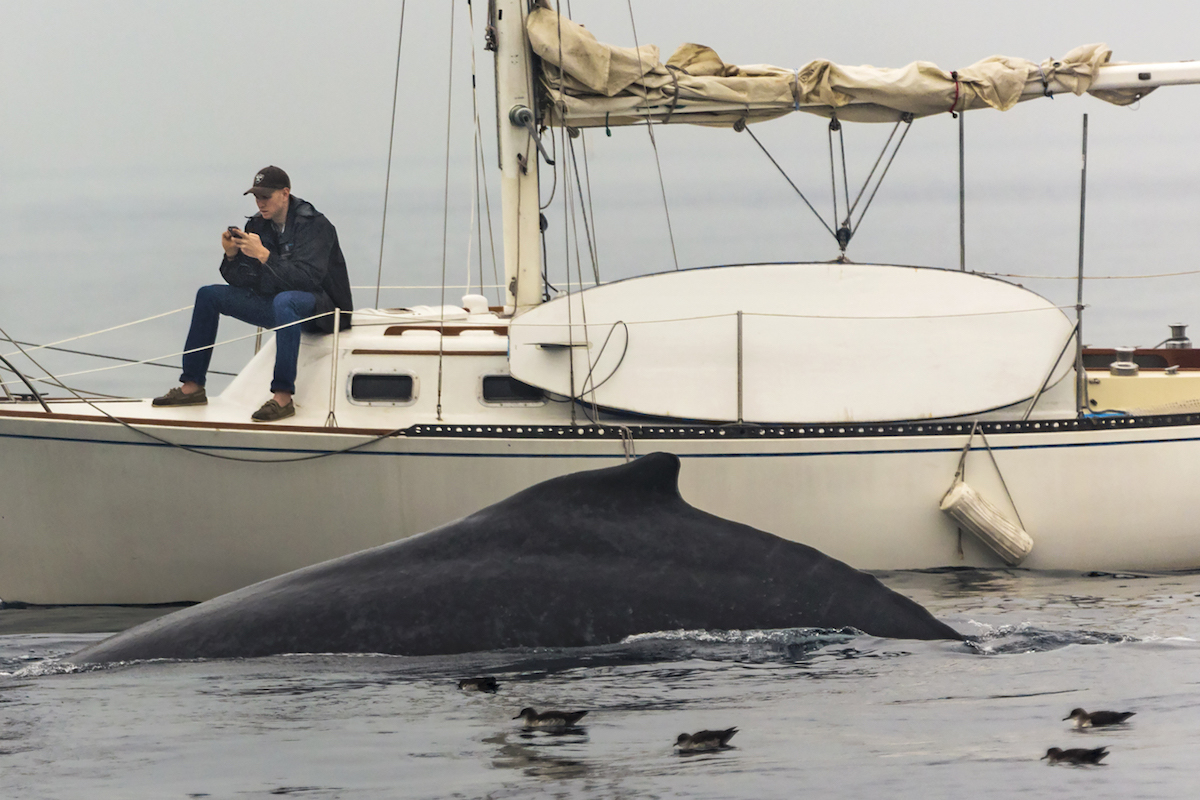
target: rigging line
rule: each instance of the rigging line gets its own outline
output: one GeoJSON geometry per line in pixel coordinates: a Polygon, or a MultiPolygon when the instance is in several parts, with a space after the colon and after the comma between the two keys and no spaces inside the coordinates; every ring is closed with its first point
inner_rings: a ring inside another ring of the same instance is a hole
{"type": "MultiPolygon", "coordinates": [[[[355,451],[390,437],[402,434],[406,429],[402,428],[385,433],[341,450],[310,454],[293,458],[269,459],[256,459],[211,452],[197,447],[179,444],[134,426],[127,421],[117,417],[65,384],[54,376],[32,357],[25,354],[28,359],[54,381],[56,385],[71,393],[79,400],[113,422],[119,424],[134,433],[186,452],[222,460],[249,463],[292,463],[312,460],[355,451]]],[[[53,414],[35,390],[35,395],[48,413],[53,414]]],[[[0,334],[11,340],[1,327],[0,334]]]]}
{"type": "MultiPolygon", "coordinates": [[[[77,397],[85,395],[100,400],[143,402],[144,398],[134,398],[123,395],[113,395],[76,387],[65,387],[77,397]]],[[[0,386],[11,399],[11,394],[8,387],[19,385],[21,381],[10,380],[6,383],[0,381],[0,386]]],[[[71,398],[47,398],[55,403],[66,402],[72,402],[71,398]]],[[[43,384],[49,381],[42,380],[43,384]]],[[[0,361],[5,361],[1,357],[0,361]]]]}
{"type": "MultiPolygon", "coordinates": [[[[481,124],[479,117],[476,77],[477,73],[476,52],[471,46],[473,123],[477,145],[476,156],[476,206],[479,213],[479,186],[481,179],[487,216],[490,248],[492,260],[494,284],[499,284],[500,280],[497,270],[495,249],[490,211],[490,203],[487,196],[487,171],[483,153],[481,124]]],[[[483,267],[482,214],[479,214],[479,226],[480,294],[484,293],[485,285],[483,267]]],[[[489,49],[487,43],[493,43],[492,15],[494,11],[494,0],[488,3],[488,22],[485,32],[485,49],[489,49]]],[[[470,41],[474,42],[475,30],[473,16],[473,4],[468,0],[468,12],[471,34],[470,41]]],[[[502,306],[503,302],[497,292],[497,304],[502,306]]]]}
{"type": "MultiPolygon", "coordinates": [[[[572,196],[568,186],[570,176],[570,172],[564,168],[563,180],[564,184],[563,204],[564,218],[564,258],[565,276],[568,286],[571,280],[570,271],[570,224],[571,212],[570,205],[572,196]]],[[[575,327],[573,323],[573,304],[569,291],[566,297],[568,325],[568,364],[569,393],[572,398],[576,393],[575,358],[574,337],[575,327]]],[[[566,152],[565,138],[567,138],[566,125],[559,128],[559,135],[564,138],[564,152],[566,152]]],[[[577,419],[573,402],[570,411],[571,424],[575,424],[577,419]]],[[[560,29],[559,44],[561,56],[561,31],[560,29]]],[[[586,338],[586,322],[583,332],[586,338]]],[[[561,14],[559,24],[561,29],[561,14]]],[[[547,274],[549,268],[547,264],[547,274]]]]}
{"type": "MultiPolygon", "coordinates": [[[[577,216],[574,206],[574,194],[570,194],[570,218],[575,241],[575,251],[576,273],[581,288],[576,296],[579,298],[582,323],[586,335],[587,328],[586,295],[583,290],[582,261],[579,248],[579,240],[576,220],[577,216]]],[[[588,363],[588,373],[580,387],[581,395],[588,391],[587,387],[588,377],[592,375],[597,360],[593,359],[590,349],[585,349],[588,363]]],[[[578,169],[576,163],[574,172],[575,188],[579,194],[580,204],[579,214],[583,214],[585,230],[587,232],[587,223],[586,212],[582,207],[583,196],[579,181],[578,169]]],[[[568,148],[574,164],[574,148],[568,132],[564,137],[564,153],[568,148]]],[[[592,393],[593,412],[598,414],[594,387],[592,393]]],[[[567,190],[569,181],[565,181],[563,190],[567,190]]],[[[570,276],[570,268],[568,262],[568,283],[570,276]]],[[[588,238],[590,254],[590,232],[588,238]]],[[[568,172],[564,170],[565,175],[570,176],[568,172]]]]}
{"type": "Polygon", "coordinates": [[[437,420],[442,421],[442,399],[444,368],[445,287],[446,281],[448,234],[448,207],[451,137],[451,133],[454,61],[454,29],[455,15],[454,0],[449,0],[450,14],[450,25],[448,59],[446,134],[443,215],[443,239],[441,273],[441,289],[439,311],[440,324],[439,331],[438,368],[436,416],[437,420]]]}
{"type": "MultiPolygon", "coordinates": [[[[551,132],[550,139],[553,157],[549,160],[552,167],[552,188],[549,196],[544,204],[539,202],[539,214],[550,207],[556,194],[558,179],[558,169],[557,140],[551,132]]],[[[556,0],[554,12],[556,17],[557,33],[559,86],[565,85],[566,76],[563,67],[562,17],[560,3],[556,0]]],[[[534,127],[530,125],[530,139],[534,137],[534,127]]],[[[548,275],[548,265],[543,265],[545,274],[548,275]]],[[[538,186],[540,195],[540,170],[538,186]]],[[[569,279],[569,263],[568,265],[568,281],[569,279]]]]}
{"type": "Polygon", "coordinates": [[[482,295],[484,282],[483,267],[482,242],[479,171],[481,139],[478,121],[477,60],[474,46],[475,32],[472,1],[468,0],[467,5],[469,32],[468,40],[473,45],[469,48],[471,59],[471,86],[473,145],[473,179],[474,205],[472,209],[472,225],[468,226],[468,241],[466,265],[467,284],[471,284],[471,252],[473,244],[473,237],[477,237],[479,248],[479,291],[482,295]]]}
{"type": "MultiPolygon", "coordinates": [[[[1200,270],[1190,270],[1186,271],[1140,275],[1084,276],[1084,280],[1129,280],[1176,277],[1200,274],[1200,270]]],[[[981,272],[973,272],[972,274],[984,276],[1044,280],[1065,280],[1078,281],[1078,275],[1064,276],[1024,275],[1003,273],[981,272]]]]}
{"type": "MultiPolygon", "coordinates": [[[[485,157],[482,148],[479,155],[479,169],[481,173],[483,192],[484,211],[486,215],[489,238],[489,248],[492,264],[494,285],[486,288],[504,288],[499,275],[494,238],[494,229],[490,209],[489,190],[487,180],[487,171],[485,157]]],[[[482,140],[481,124],[477,113],[475,121],[476,133],[482,140]]],[[[503,305],[503,300],[500,296],[501,292],[497,292],[497,305],[503,305]]],[[[480,258],[482,263],[482,241],[480,247],[480,258]]],[[[481,289],[484,288],[481,278],[481,289]]]]}
{"type": "Polygon", "coordinates": [[[829,226],[820,214],[774,158],[758,139],[747,124],[744,129],[759,148],[763,152],[818,220],[832,236],[836,239],[836,234],[833,229],[829,226]]]}
{"type": "MultiPolygon", "coordinates": [[[[584,191],[582,182],[580,178],[578,164],[573,141],[568,137],[568,143],[570,150],[570,159],[574,172],[574,177],[576,189],[579,194],[580,208],[580,214],[583,219],[588,250],[596,283],[599,283],[599,273],[597,260],[593,242],[593,238],[588,218],[588,211],[589,207],[584,198],[584,191]]],[[[581,286],[583,282],[580,272],[579,278],[581,286]]]]}
{"type": "MultiPolygon", "coordinates": [[[[551,143],[552,179],[552,186],[548,198],[544,204],[539,203],[539,211],[543,211],[549,208],[556,196],[558,180],[558,173],[557,165],[559,161],[557,153],[557,139],[552,134],[549,137],[551,143]]],[[[539,179],[540,177],[540,168],[539,170],[539,179]]],[[[533,138],[531,133],[530,139],[533,138]]]]}
{"type": "MultiPolygon", "coordinates": [[[[81,375],[99,373],[148,363],[155,360],[171,358],[218,347],[259,336],[259,331],[245,335],[225,340],[212,345],[153,357],[140,361],[132,361],[111,366],[103,367],[63,374],[58,377],[75,377],[81,375]]],[[[263,330],[262,332],[274,332],[291,325],[297,325],[327,316],[331,316],[333,312],[327,312],[273,328],[263,330]]],[[[47,382],[41,378],[35,378],[35,382],[47,382]]],[[[28,353],[22,350],[21,354],[29,358],[28,353]]]]}
{"type": "Polygon", "coordinates": [[[834,127],[837,123],[836,117],[832,117],[827,133],[829,153],[829,160],[831,172],[831,183],[833,207],[833,224],[834,228],[839,228],[838,215],[838,204],[836,188],[836,178],[835,163],[833,147],[833,133],[834,127]]]}
{"type": "MultiPolygon", "coordinates": [[[[27,342],[4,339],[4,341],[9,341],[13,344],[24,346],[30,351],[38,349],[45,349],[51,351],[130,363],[135,363],[178,370],[181,366],[174,364],[166,364],[153,361],[139,361],[129,358],[45,345],[37,345],[27,342]]],[[[215,374],[225,376],[236,376],[236,373],[227,372],[209,369],[208,374],[215,374]]]]}
{"type": "MultiPolygon", "coordinates": [[[[175,314],[192,309],[192,305],[187,306],[107,328],[75,336],[30,348],[30,352],[72,342],[97,335],[110,332],[175,314]]],[[[23,352],[15,351],[3,354],[8,357],[24,354],[23,352]]]]}
{"type": "Polygon", "coordinates": [[[902,121],[898,119],[882,148],[877,159],[864,182],[848,212],[848,216],[852,215],[862,198],[863,194],[870,183],[883,158],[887,153],[889,147],[902,121]]]}
{"type": "MultiPolygon", "coordinates": [[[[466,268],[466,282],[469,292],[471,287],[471,261],[475,238],[475,231],[478,220],[479,203],[478,184],[478,169],[476,165],[474,172],[473,191],[475,203],[471,205],[471,213],[467,228],[467,243],[465,264],[466,268]]],[[[477,165],[477,161],[479,145],[478,137],[473,135],[473,163],[477,165]]],[[[480,265],[480,291],[482,291],[483,278],[482,273],[482,259],[480,265]]]]}
{"type": "Polygon", "coordinates": [[[853,225],[852,234],[857,232],[858,228],[861,224],[875,196],[882,184],[890,167],[894,160],[908,133],[911,129],[911,118],[906,122],[906,126],[900,138],[892,152],[874,189],[868,198],[867,202],[859,216],[858,222],[853,225]]]}
{"type": "MultiPolygon", "coordinates": [[[[478,263],[479,293],[483,295],[485,284],[483,253],[482,222],[482,213],[480,191],[480,142],[477,128],[474,138],[475,144],[474,173],[474,186],[475,202],[473,212],[475,227],[474,236],[479,248],[478,255],[478,263]]],[[[470,260],[468,260],[467,266],[468,284],[470,283],[470,260]]]]}
{"type": "MultiPolygon", "coordinates": [[[[584,176],[586,183],[588,213],[592,220],[593,227],[597,223],[592,203],[592,195],[590,181],[590,173],[587,146],[587,131],[581,131],[581,135],[584,165],[584,176]]],[[[592,244],[592,256],[597,285],[600,281],[599,272],[598,243],[598,230],[592,244]]],[[[568,12],[570,7],[568,2],[568,12]]]]}
{"type": "Polygon", "coordinates": [[[388,201],[390,190],[390,174],[392,162],[395,127],[395,121],[398,99],[398,86],[405,14],[406,0],[402,0],[393,93],[393,102],[392,106],[387,165],[385,176],[385,192],[381,225],[381,233],[375,304],[378,308],[382,273],[382,267],[386,226],[388,201]]]}
{"type": "Polygon", "coordinates": [[[839,140],[839,145],[843,176],[843,182],[844,196],[847,213],[847,225],[851,212],[849,197],[849,188],[847,172],[847,164],[844,140],[844,127],[839,124],[838,130],[839,140]]]}
{"type": "MultiPolygon", "coordinates": [[[[665,187],[665,182],[662,171],[659,154],[653,128],[650,108],[648,104],[644,106],[646,125],[654,154],[669,238],[676,271],[680,269],[665,187]]],[[[639,72],[644,75],[645,69],[642,61],[632,5],[632,0],[627,0],[627,4],[639,67],[639,72]]]]}
{"type": "Polygon", "coordinates": [[[676,271],[680,269],[667,198],[664,179],[655,138],[652,128],[652,124],[648,116],[646,124],[655,157],[657,171],[669,238],[676,271]]]}

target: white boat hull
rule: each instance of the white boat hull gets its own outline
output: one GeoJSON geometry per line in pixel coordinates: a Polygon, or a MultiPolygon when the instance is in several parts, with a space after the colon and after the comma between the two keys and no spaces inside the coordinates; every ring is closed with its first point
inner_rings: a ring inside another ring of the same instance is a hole
{"type": "MultiPolygon", "coordinates": [[[[622,463],[627,450],[617,428],[424,426],[349,453],[293,463],[252,463],[205,458],[151,440],[116,423],[4,410],[0,422],[0,599],[33,603],[155,603],[205,599],[289,570],[435,528],[552,476],[622,463]]],[[[879,570],[960,566],[999,567],[1003,563],[939,512],[937,505],[951,484],[970,424],[927,423],[898,426],[810,426],[768,429],[645,427],[631,441],[636,454],[668,450],[682,457],[681,490],[685,499],[704,510],[810,545],[860,568],[879,570]]],[[[1047,570],[1162,570],[1200,567],[1200,537],[1189,497],[1200,480],[1200,416],[1193,424],[1145,425],[1117,419],[1098,429],[1070,420],[991,427],[987,438],[1034,548],[1022,566],[1047,570]],[[1147,531],[1145,509],[1154,509],[1154,527],[1147,531]]],[[[333,430],[223,429],[161,425],[145,428],[176,442],[221,454],[268,459],[339,450],[371,438],[363,432],[333,430]]],[[[1012,507],[978,436],[967,461],[967,480],[1003,511],[1012,507]]]]}

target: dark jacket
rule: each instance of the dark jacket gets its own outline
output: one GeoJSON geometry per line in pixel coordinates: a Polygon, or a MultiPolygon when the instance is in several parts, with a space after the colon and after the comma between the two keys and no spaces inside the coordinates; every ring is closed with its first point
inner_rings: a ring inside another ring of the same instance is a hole
{"type": "MultiPolygon", "coordinates": [[[[223,259],[220,269],[222,276],[230,285],[249,289],[262,296],[271,297],[285,291],[304,291],[312,293],[316,299],[314,314],[330,313],[335,307],[347,312],[353,311],[351,290],[345,262],[334,226],[308,202],[293,196],[289,200],[288,214],[283,233],[279,234],[272,223],[257,213],[245,223],[245,232],[257,234],[270,253],[266,264],[240,253],[232,259],[223,259]]],[[[305,329],[333,333],[333,319],[331,315],[304,325],[305,329]]],[[[350,327],[350,313],[344,313],[341,318],[342,330],[350,327]]]]}

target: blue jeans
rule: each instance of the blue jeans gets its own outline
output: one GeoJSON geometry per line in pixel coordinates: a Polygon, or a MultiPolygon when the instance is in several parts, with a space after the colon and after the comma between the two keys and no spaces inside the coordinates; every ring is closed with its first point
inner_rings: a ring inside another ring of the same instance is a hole
{"type": "MultiPolygon", "coordinates": [[[[313,314],[316,298],[312,293],[301,291],[286,291],[271,297],[264,297],[246,289],[220,284],[201,287],[197,292],[191,324],[185,346],[186,350],[197,350],[183,355],[181,382],[192,381],[204,387],[212,353],[211,346],[215,343],[220,315],[226,315],[263,328],[273,328],[307,318],[313,314]]],[[[291,325],[276,331],[276,358],[274,376],[270,387],[271,393],[280,392],[294,394],[301,329],[299,325],[291,325]]]]}

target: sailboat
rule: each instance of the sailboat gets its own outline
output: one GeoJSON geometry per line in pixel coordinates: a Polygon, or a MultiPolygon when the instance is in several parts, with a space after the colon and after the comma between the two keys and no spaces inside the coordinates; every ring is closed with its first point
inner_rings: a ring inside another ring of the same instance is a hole
{"type": "Polygon", "coordinates": [[[830,124],[889,123],[902,130],[920,116],[1010,107],[1036,97],[1089,93],[1117,103],[1135,102],[1157,86],[1200,82],[1196,63],[1118,65],[1096,44],[1043,63],[995,57],[953,74],[924,63],[893,71],[813,62],[799,70],[726,64],[709,48],[687,45],[664,64],[653,47],[613,48],[545,5],[495,0],[489,18],[494,43],[507,302],[500,307],[473,293],[455,305],[355,311],[349,330],[302,340],[295,418],[265,426],[248,422],[271,371],[275,349],[270,338],[223,392],[203,407],[155,408],[147,401],[46,400],[32,382],[0,404],[0,599],[32,603],[159,603],[206,599],[285,571],[432,529],[557,474],[612,465],[658,450],[679,455],[684,498],[704,510],[808,544],[864,570],[966,566],[1085,570],[1200,569],[1200,536],[1183,496],[1200,480],[1200,413],[1090,413],[1078,320],[1038,294],[1005,280],[960,270],[851,262],[843,253],[853,233],[849,196],[835,231],[843,256],[823,263],[756,263],[663,271],[552,295],[543,275],[538,169],[550,159],[547,131],[696,123],[752,133],[753,124],[799,111],[827,118],[830,124]]]}

